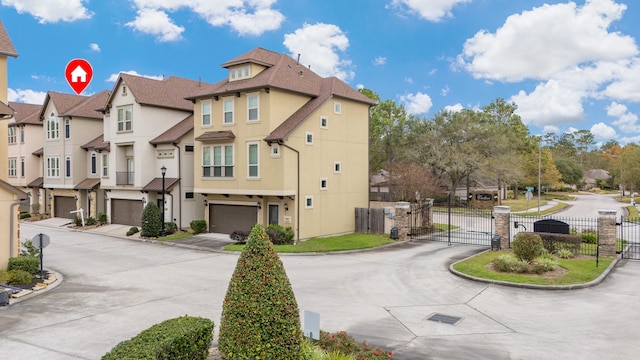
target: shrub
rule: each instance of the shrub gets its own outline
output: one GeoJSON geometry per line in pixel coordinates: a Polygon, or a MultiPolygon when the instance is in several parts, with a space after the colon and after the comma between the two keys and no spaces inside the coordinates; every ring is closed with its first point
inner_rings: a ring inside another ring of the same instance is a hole
{"type": "Polygon", "coordinates": [[[40,263],[39,258],[34,256],[17,256],[19,257],[10,258],[8,265],[7,270],[11,271],[14,270],[18,270],[25,271],[33,275],[39,273],[39,269],[40,263]]]}
{"type": "Polygon", "coordinates": [[[583,230],[581,234],[580,235],[582,242],[592,244],[597,244],[598,240],[597,231],[593,230],[583,230]]]}
{"type": "Polygon", "coordinates": [[[557,268],[558,264],[553,258],[545,257],[537,257],[531,264],[531,268],[533,272],[537,274],[541,274],[545,272],[551,271],[557,268]]]}
{"type": "Polygon", "coordinates": [[[19,218],[21,219],[30,218],[31,216],[31,214],[29,212],[25,211],[21,212],[20,211],[19,218]]]}
{"type": "Polygon", "coordinates": [[[574,255],[570,250],[566,249],[559,249],[557,252],[558,257],[562,258],[563,259],[568,259],[574,256],[574,255]]]}
{"type": "Polygon", "coordinates": [[[82,219],[78,216],[77,215],[74,219],[74,222],[75,226],[79,226],[78,227],[83,225],[82,223],[82,219]]]}
{"type": "Polygon", "coordinates": [[[270,224],[267,228],[267,233],[271,242],[275,245],[286,245],[284,244],[290,245],[294,243],[293,238],[294,240],[294,233],[291,227],[287,226],[287,227],[275,224],[270,224]]]}
{"type": "Polygon", "coordinates": [[[171,319],[155,325],[143,331],[136,336],[117,345],[109,352],[102,357],[103,360],[150,359],[207,359],[213,336],[214,322],[208,319],[199,317],[191,317],[186,316],[171,319]]]}
{"type": "Polygon", "coordinates": [[[97,222],[101,225],[103,225],[107,224],[108,221],[107,216],[105,213],[99,212],[97,214],[97,219],[96,217],[97,222]]]}
{"type": "Polygon", "coordinates": [[[20,256],[23,257],[27,256],[38,257],[40,254],[40,250],[34,245],[33,244],[31,240],[27,240],[21,245],[20,256]]]}
{"type": "Polygon", "coordinates": [[[97,220],[94,218],[90,216],[85,219],[85,225],[95,225],[97,224],[97,220]]]}
{"type": "Polygon", "coordinates": [[[249,236],[249,233],[242,231],[236,230],[230,234],[230,239],[234,240],[237,244],[245,244],[248,236],[249,236]]]}
{"type": "Polygon", "coordinates": [[[127,232],[126,235],[129,236],[130,236],[139,232],[139,229],[136,227],[135,226],[131,227],[127,232]]]}
{"type": "Polygon", "coordinates": [[[581,239],[578,235],[550,233],[540,232],[534,233],[538,235],[542,238],[544,248],[551,253],[556,253],[561,249],[566,249],[574,253],[578,253],[580,249],[581,239]]]}
{"type": "Polygon", "coordinates": [[[512,248],[514,253],[518,259],[528,262],[530,262],[534,259],[542,254],[543,247],[543,243],[541,237],[535,233],[529,232],[521,232],[516,235],[515,239],[512,243],[512,248]]]}
{"type": "Polygon", "coordinates": [[[493,265],[495,270],[502,272],[509,272],[524,273],[528,271],[527,264],[526,262],[518,259],[508,254],[502,254],[493,260],[493,265]]]}
{"type": "Polygon", "coordinates": [[[298,305],[283,265],[261,225],[255,225],[240,256],[229,284],[223,305],[218,345],[219,350],[225,359],[298,359],[300,355],[300,345],[302,338],[298,305]]]}
{"type": "Polygon", "coordinates": [[[166,223],[165,224],[165,230],[167,235],[169,235],[173,234],[177,232],[177,224],[174,222],[168,222],[166,223]]]}
{"type": "Polygon", "coordinates": [[[24,285],[31,284],[34,278],[34,275],[24,270],[15,269],[13,270],[9,270],[8,273],[9,277],[8,284],[15,285],[24,285]]]}
{"type": "Polygon", "coordinates": [[[324,349],[331,354],[335,354],[337,353],[351,356],[350,358],[371,360],[390,359],[392,358],[392,353],[377,347],[369,345],[366,341],[359,343],[351,336],[344,331],[340,331],[336,333],[329,333],[321,330],[319,343],[322,349],[324,349]]]}
{"type": "Polygon", "coordinates": [[[145,207],[142,215],[141,236],[146,237],[159,237],[162,229],[161,212],[157,205],[153,202],[149,202],[145,207]]]}
{"type": "Polygon", "coordinates": [[[204,220],[194,220],[190,222],[190,226],[194,234],[198,234],[206,232],[206,221],[204,220]]]}

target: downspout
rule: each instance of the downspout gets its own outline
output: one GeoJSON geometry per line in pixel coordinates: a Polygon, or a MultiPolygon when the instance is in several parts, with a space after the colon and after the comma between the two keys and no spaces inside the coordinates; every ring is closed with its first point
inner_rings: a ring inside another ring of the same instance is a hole
{"type": "MultiPolygon", "coordinates": [[[[178,149],[178,175],[180,180],[178,186],[179,190],[178,195],[179,193],[178,210],[178,223],[177,225],[178,229],[182,230],[182,215],[183,217],[182,210],[182,181],[181,176],[182,178],[181,167],[181,150],[180,146],[175,143],[172,144],[178,149]]],[[[172,208],[173,206],[173,201],[174,199],[172,195],[172,197],[172,208]]]]}
{"type": "Polygon", "coordinates": [[[300,195],[300,155],[299,151],[287,145],[282,141],[278,141],[278,144],[283,146],[291,150],[296,153],[297,157],[297,192],[296,196],[297,198],[296,213],[297,211],[296,218],[296,229],[297,237],[296,242],[300,242],[300,221],[301,223],[300,214],[300,206],[301,208],[300,195]]]}
{"type": "Polygon", "coordinates": [[[14,241],[13,236],[14,233],[15,211],[16,206],[19,206],[22,201],[17,201],[10,204],[10,229],[9,240],[10,244],[9,251],[10,249],[9,256],[10,258],[13,257],[14,246],[13,241],[14,241]]]}

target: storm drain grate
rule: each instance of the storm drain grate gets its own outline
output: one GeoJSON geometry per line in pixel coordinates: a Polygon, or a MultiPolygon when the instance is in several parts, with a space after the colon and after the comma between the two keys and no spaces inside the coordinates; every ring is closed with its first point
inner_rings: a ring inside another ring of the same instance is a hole
{"type": "Polygon", "coordinates": [[[454,325],[463,319],[460,317],[452,316],[436,313],[435,313],[428,317],[427,316],[427,320],[448,324],[454,325]]]}

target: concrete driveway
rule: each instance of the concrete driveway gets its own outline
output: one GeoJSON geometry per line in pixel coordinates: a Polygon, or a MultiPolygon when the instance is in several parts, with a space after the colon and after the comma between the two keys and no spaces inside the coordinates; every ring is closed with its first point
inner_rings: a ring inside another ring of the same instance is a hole
{"type": "MultiPolygon", "coordinates": [[[[322,329],[329,331],[344,330],[358,338],[394,351],[396,359],[633,359],[640,351],[640,262],[622,262],[602,284],[588,289],[568,291],[543,291],[514,288],[475,282],[457,277],[448,271],[448,264],[485,249],[471,246],[448,246],[444,243],[413,242],[390,248],[347,254],[321,255],[281,255],[301,310],[320,312],[322,329]],[[434,313],[462,318],[457,324],[452,325],[425,320],[434,313]]],[[[186,314],[214,319],[216,326],[216,340],[224,295],[237,259],[237,254],[196,250],[56,227],[24,223],[20,235],[27,239],[42,231],[51,237],[51,244],[44,252],[45,266],[60,273],[65,279],[57,288],[22,302],[0,309],[0,358],[25,359],[97,359],[118,343],[163,320],[186,314]]]]}

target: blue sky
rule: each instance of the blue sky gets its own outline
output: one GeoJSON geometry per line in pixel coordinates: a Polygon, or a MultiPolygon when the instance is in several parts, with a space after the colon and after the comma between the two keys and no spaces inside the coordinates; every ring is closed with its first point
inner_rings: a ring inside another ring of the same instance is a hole
{"type": "Polygon", "coordinates": [[[18,59],[9,59],[9,100],[41,104],[48,90],[73,93],[65,80],[64,67],[73,58],[84,58],[92,64],[94,77],[85,94],[111,89],[118,72],[130,72],[149,77],[177,76],[214,83],[227,76],[221,64],[258,46],[290,55],[322,76],[337,76],[355,88],[364,86],[405,106],[411,113],[431,117],[441,109],[478,108],[499,97],[518,104],[518,112],[533,134],[590,129],[599,143],[614,139],[622,143],[640,142],[640,52],[637,41],[640,36],[640,2],[627,0],[548,1],[472,0],[184,0],[0,0],[0,16],[19,54],[18,59]]]}

